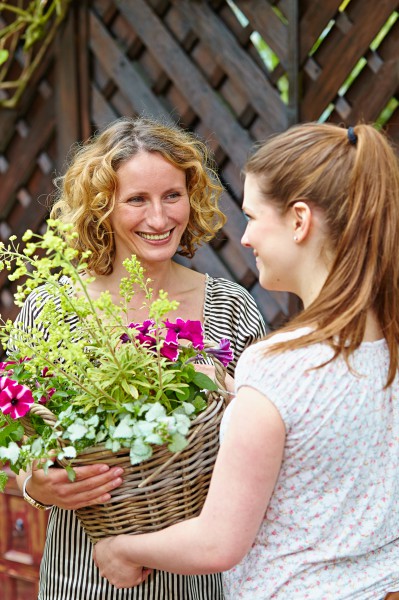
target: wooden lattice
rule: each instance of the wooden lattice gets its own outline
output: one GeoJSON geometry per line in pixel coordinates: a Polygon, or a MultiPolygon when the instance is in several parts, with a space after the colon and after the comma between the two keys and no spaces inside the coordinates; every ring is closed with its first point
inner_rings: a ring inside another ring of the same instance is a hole
{"type": "MultiPolygon", "coordinates": [[[[252,252],[242,248],[239,242],[245,227],[240,208],[243,188],[240,172],[253,143],[298,121],[329,120],[349,125],[359,120],[376,121],[385,126],[393,139],[399,143],[398,111],[399,69],[398,0],[326,0],[322,3],[315,0],[209,0],[93,0],[89,2],[73,2],[68,18],[16,110],[0,109],[0,236],[5,242],[11,232],[18,235],[28,227],[35,229],[42,227],[46,214],[46,196],[51,193],[55,171],[62,171],[64,160],[71,145],[121,115],[145,114],[173,121],[196,132],[213,150],[226,191],[222,202],[229,221],[218,239],[198,252],[192,262],[193,268],[240,282],[253,294],[271,327],[277,326],[298,304],[287,294],[267,293],[259,288],[252,252]]],[[[12,289],[2,274],[0,278],[1,313],[4,317],[15,316],[12,300],[12,289]]]]}

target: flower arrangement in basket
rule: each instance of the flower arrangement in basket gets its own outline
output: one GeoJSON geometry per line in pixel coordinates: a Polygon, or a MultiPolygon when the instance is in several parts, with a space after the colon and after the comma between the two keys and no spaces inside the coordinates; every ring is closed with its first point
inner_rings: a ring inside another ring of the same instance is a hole
{"type": "MultiPolygon", "coordinates": [[[[222,340],[217,348],[203,339],[202,324],[198,321],[169,320],[164,317],[179,305],[161,291],[155,300],[143,269],[135,255],[123,263],[128,275],[120,281],[121,305],[114,304],[108,291],[93,300],[88,293],[88,286],[93,280],[86,272],[88,253],[79,255],[69,226],[50,220],[43,236],[27,231],[22,239],[25,244],[22,250],[12,237],[8,246],[0,244],[0,269],[10,270],[9,280],[22,280],[15,295],[16,305],[23,306],[27,295],[35,318],[29,326],[23,319],[1,323],[0,341],[8,350],[7,362],[0,363],[0,461],[8,463],[13,471],[28,470],[34,463],[46,470],[53,465],[55,455],[57,465],[67,470],[69,478],[74,480],[74,466],[103,462],[124,467],[124,482],[114,491],[110,502],[77,510],[78,517],[93,543],[104,536],[122,533],[150,531],[198,514],[205,498],[218,448],[218,429],[224,406],[224,367],[233,359],[228,340],[222,340]],[[144,290],[149,318],[141,322],[128,322],[128,304],[137,289],[144,290]],[[194,362],[212,356],[215,366],[216,382],[194,368],[194,362]]],[[[4,488],[6,477],[1,471],[0,487],[4,488]]]]}

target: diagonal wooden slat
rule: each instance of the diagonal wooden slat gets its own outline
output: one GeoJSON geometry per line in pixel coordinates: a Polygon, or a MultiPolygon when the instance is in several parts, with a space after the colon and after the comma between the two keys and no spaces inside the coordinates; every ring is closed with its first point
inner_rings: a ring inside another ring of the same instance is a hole
{"type": "Polygon", "coordinates": [[[301,11],[300,18],[300,38],[299,42],[300,62],[306,60],[308,54],[319,37],[327,26],[329,22],[336,14],[343,0],[324,0],[322,8],[320,3],[313,0],[303,0],[300,4],[301,11]]]}
{"type": "Polygon", "coordinates": [[[165,71],[196,112],[200,118],[206,122],[208,128],[216,133],[221,145],[229,154],[234,163],[241,169],[253,141],[248,134],[246,130],[241,127],[205,79],[195,67],[144,0],[136,0],[132,2],[125,0],[116,0],[117,6],[127,19],[137,34],[151,50],[165,71]]]}
{"type": "Polygon", "coordinates": [[[93,83],[91,89],[91,100],[92,98],[91,108],[92,118],[96,128],[101,128],[105,126],[113,121],[118,118],[119,115],[117,114],[106,100],[101,93],[93,83]]]}
{"type": "Polygon", "coordinates": [[[186,22],[190,23],[195,32],[200,38],[201,42],[206,44],[212,53],[215,61],[220,65],[228,76],[232,78],[248,97],[248,101],[269,126],[270,132],[284,130],[287,126],[287,120],[282,107],[282,102],[278,91],[269,82],[263,71],[252,61],[248,55],[237,43],[234,37],[223,23],[206,4],[200,4],[186,0],[173,0],[174,4],[182,14],[186,22]],[[265,98],[269,99],[265,103],[265,98]]]}
{"type": "MultiPolygon", "coordinates": [[[[358,76],[344,96],[348,110],[345,116],[347,122],[355,123],[359,121],[371,122],[375,119],[375,115],[379,115],[391,98],[398,94],[399,90],[399,57],[397,53],[397,48],[392,48],[393,54],[391,58],[387,57],[385,61],[379,58],[375,58],[376,68],[376,73],[368,64],[358,76]]],[[[337,122],[342,121],[342,117],[338,112],[331,115],[330,120],[337,122]]]]}
{"type": "Polygon", "coordinates": [[[314,57],[321,67],[320,75],[313,81],[308,80],[307,85],[301,105],[301,120],[312,120],[319,117],[325,108],[334,98],[338,90],[352,70],[361,56],[366,53],[370,44],[397,6],[397,0],[384,0],[378,3],[373,0],[364,0],[353,4],[349,3],[347,10],[350,28],[346,33],[338,32],[336,27],[331,33],[328,38],[322,45],[314,57]],[[341,60],[336,59],[341,56],[341,60]]]}
{"type": "Polygon", "coordinates": [[[280,19],[273,10],[271,5],[267,2],[263,1],[261,11],[258,0],[237,0],[235,3],[242,12],[248,19],[253,30],[257,31],[278,57],[285,69],[288,69],[288,28],[280,19]]]}
{"type": "Polygon", "coordinates": [[[151,91],[145,83],[132,62],[128,60],[124,54],[120,51],[117,45],[98,18],[91,11],[90,16],[90,45],[91,49],[109,77],[115,81],[122,92],[130,102],[134,110],[138,114],[149,114],[155,117],[160,117],[166,120],[170,120],[167,113],[157,98],[151,91]]]}
{"type": "Polygon", "coordinates": [[[9,165],[9,169],[1,187],[0,219],[6,219],[13,202],[15,202],[15,197],[17,190],[29,177],[35,166],[35,160],[40,151],[48,142],[53,134],[55,125],[54,110],[54,104],[49,100],[41,104],[26,138],[20,138],[15,145],[12,152],[8,155],[9,165]]]}

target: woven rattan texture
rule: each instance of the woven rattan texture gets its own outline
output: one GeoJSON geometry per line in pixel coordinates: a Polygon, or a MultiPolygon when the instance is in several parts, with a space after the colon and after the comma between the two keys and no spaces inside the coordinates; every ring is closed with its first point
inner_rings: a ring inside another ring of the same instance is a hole
{"type": "MultiPolygon", "coordinates": [[[[123,482],[117,489],[111,492],[112,500],[105,504],[85,507],[76,511],[82,526],[93,543],[104,537],[125,533],[143,533],[157,530],[199,514],[205,500],[219,446],[219,428],[225,405],[225,399],[212,393],[207,408],[191,424],[188,437],[188,445],[183,451],[173,454],[164,446],[154,446],[153,456],[139,465],[130,465],[129,449],[123,449],[115,453],[100,445],[87,449],[69,464],[76,466],[103,463],[112,466],[120,466],[124,468],[123,482]]],[[[47,424],[54,426],[56,418],[46,407],[34,405],[32,413],[43,418],[47,424]]],[[[28,434],[34,432],[27,417],[23,417],[22,421],[28,434]]]]}

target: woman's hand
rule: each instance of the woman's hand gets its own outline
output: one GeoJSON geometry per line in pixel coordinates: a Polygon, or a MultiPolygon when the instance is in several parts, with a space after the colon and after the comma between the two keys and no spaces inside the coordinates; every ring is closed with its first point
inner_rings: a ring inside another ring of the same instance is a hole
{"type": "Polygon", "coordinates": [[[101,576],[105,578],[117,588],[129,588],[142,584],[148,577],[153,570],[133,563],[128,557],[124,547],[124,538],[127,536],[119,535],[120,536],[106,538],[97,543],[94,547],[93,552],[93,558],[95,563],[99,570],[101,576]]]}
{"type": "MultiPolygon", "coordinates": [[[[27,483],[26,490],[30,496],[39,502],[46,505],[55,505],[63,509],[75,510],[83,507],[107,502],[111,497],[109,492],[121,484],[123,469],[116,467],[111,468],[103,464],[92,465],[73,468],[76,474],[75,482],[71,482],[68,478],[67,472],[62,468],[49,468],[46,475],[42,469],[34,469],[31,477],[27,483]]],[[[22,476],[18,476],[20,482],[22,476]]]]}

